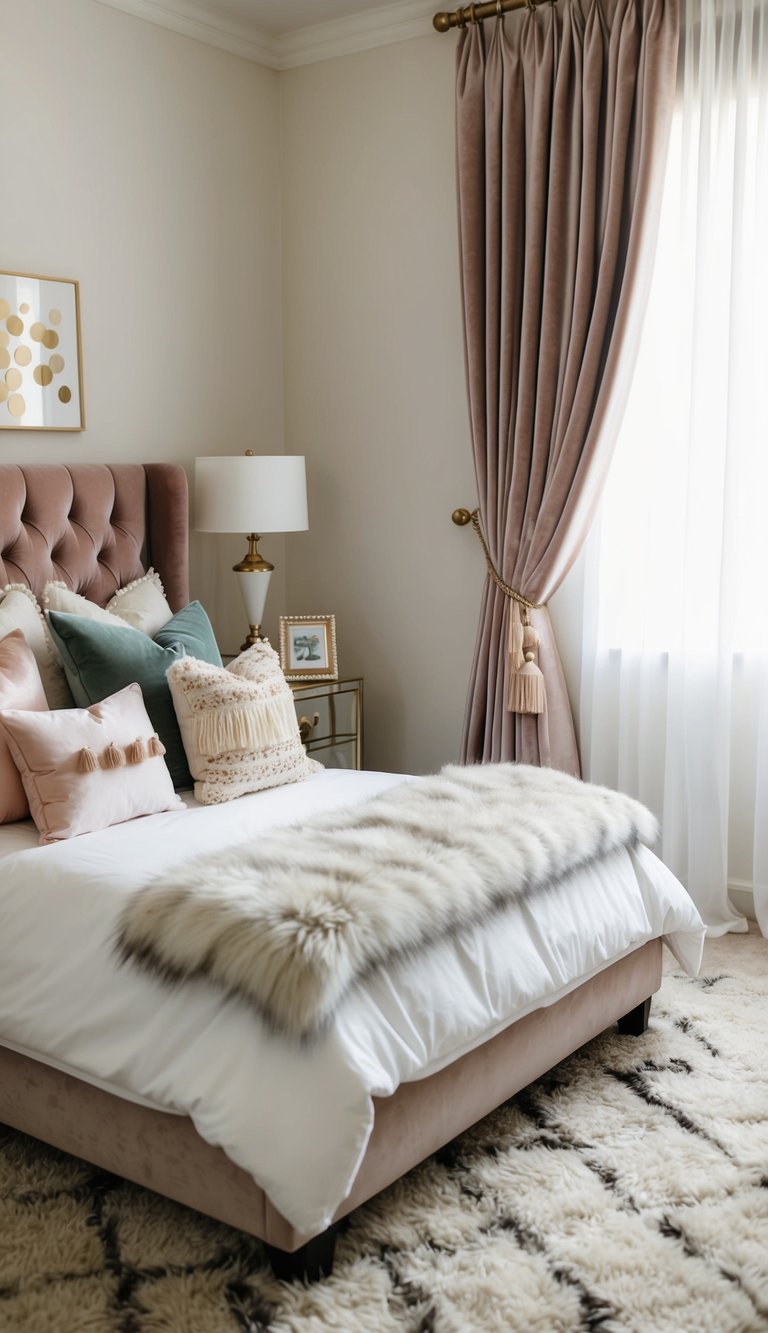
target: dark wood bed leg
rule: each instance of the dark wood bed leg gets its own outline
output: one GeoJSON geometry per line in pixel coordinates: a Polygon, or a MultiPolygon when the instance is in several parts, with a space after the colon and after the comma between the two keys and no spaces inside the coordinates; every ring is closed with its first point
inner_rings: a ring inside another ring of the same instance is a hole
{"type": "Polygon", "coordinates": [[[641,1035],[648,1029],[652,997],[649,996],[631,1011],[618,1020],[618,1029],[621,1034],[637,1036],[641,1035]]]}
{"type": "Polygon", "coordinates": [[[333,1225],[294,1252],[288,1252],[267,1244],[266,1248],[273,1271],[277,1278],[285,1281],[302,1280],[314,1281],[332,1275],[338,1227],[333,1225]]]}

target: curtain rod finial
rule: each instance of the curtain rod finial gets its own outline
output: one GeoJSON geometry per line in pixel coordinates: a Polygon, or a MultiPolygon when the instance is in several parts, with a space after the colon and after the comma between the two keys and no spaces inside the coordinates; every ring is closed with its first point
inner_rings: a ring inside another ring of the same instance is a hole
{"type": "Polygon", "coordinates": [[[441,12],[434,15],[433,20],[433,27],[439,32],[445,32],[449,30],[450,26],[450,14],[446,12],[441,12]]]}

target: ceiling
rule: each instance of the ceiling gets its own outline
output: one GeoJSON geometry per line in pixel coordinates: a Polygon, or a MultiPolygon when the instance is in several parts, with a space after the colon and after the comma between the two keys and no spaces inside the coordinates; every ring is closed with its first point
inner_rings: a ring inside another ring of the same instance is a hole
{"type": "Polygon", "coordinates": [[[206,8],[254,25],[271,34],[282,35],[294,32],[312,25],[391,8],[393,0],[207,0],[206,8]]]}

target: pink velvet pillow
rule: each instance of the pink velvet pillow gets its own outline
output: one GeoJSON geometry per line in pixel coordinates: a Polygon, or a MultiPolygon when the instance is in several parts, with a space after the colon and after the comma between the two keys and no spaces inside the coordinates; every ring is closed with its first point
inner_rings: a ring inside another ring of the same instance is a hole
{"type": "MultiPolygon", "coordinates": [[[[36,660],[21,630],[15,630],[0,640],[0,710],[6,708],[25,710],[46,711],[48,706],[36,660]]],[[[0,823],[17,821],[29,817],[29,806],[19,772],[11,757],[5,739],[0,734],[0,823]]]]}
{"type": "Polygon", "coordinates": [[[0,730],[23,782],[32,815],[44,844],[100,829],[141,816],[179,808],[183,803],[174,793],[172,780],[146,711],[140,686],[134,683],[90,708],[35,713],[13,710],[0,713],[0,730]]]}

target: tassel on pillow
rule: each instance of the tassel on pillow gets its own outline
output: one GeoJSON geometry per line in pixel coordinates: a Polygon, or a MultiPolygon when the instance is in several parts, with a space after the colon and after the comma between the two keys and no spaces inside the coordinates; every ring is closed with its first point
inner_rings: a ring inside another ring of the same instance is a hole
{"type": "Polygon", "coordinates": [[[77,763],[77,771],[81,773],[93,772],[98,769],[98,759],[94,752],[88,747],[83,747],[79,753],[77,763]]]}
{"type": "Polygon", "coordinates": [[[155,732],[150,738],[148,742],[148,752],[150,757],[163,757],[166,753],[166,749],[155,732]]]}
{"type": "Polygon", "coordinates": [[[124,752],[113,741],[103,752],[101,758],[101,766],[105,769],[112,769],[125,766],[126,760],[124,752]]]}
{"type": "Polygon", "coordinates": [[[148,757],[146,745],[141,737],[137,737],[135,741],[128,746],[126,751],[127,759],[129,764],[140,764],[148,757]]]}

